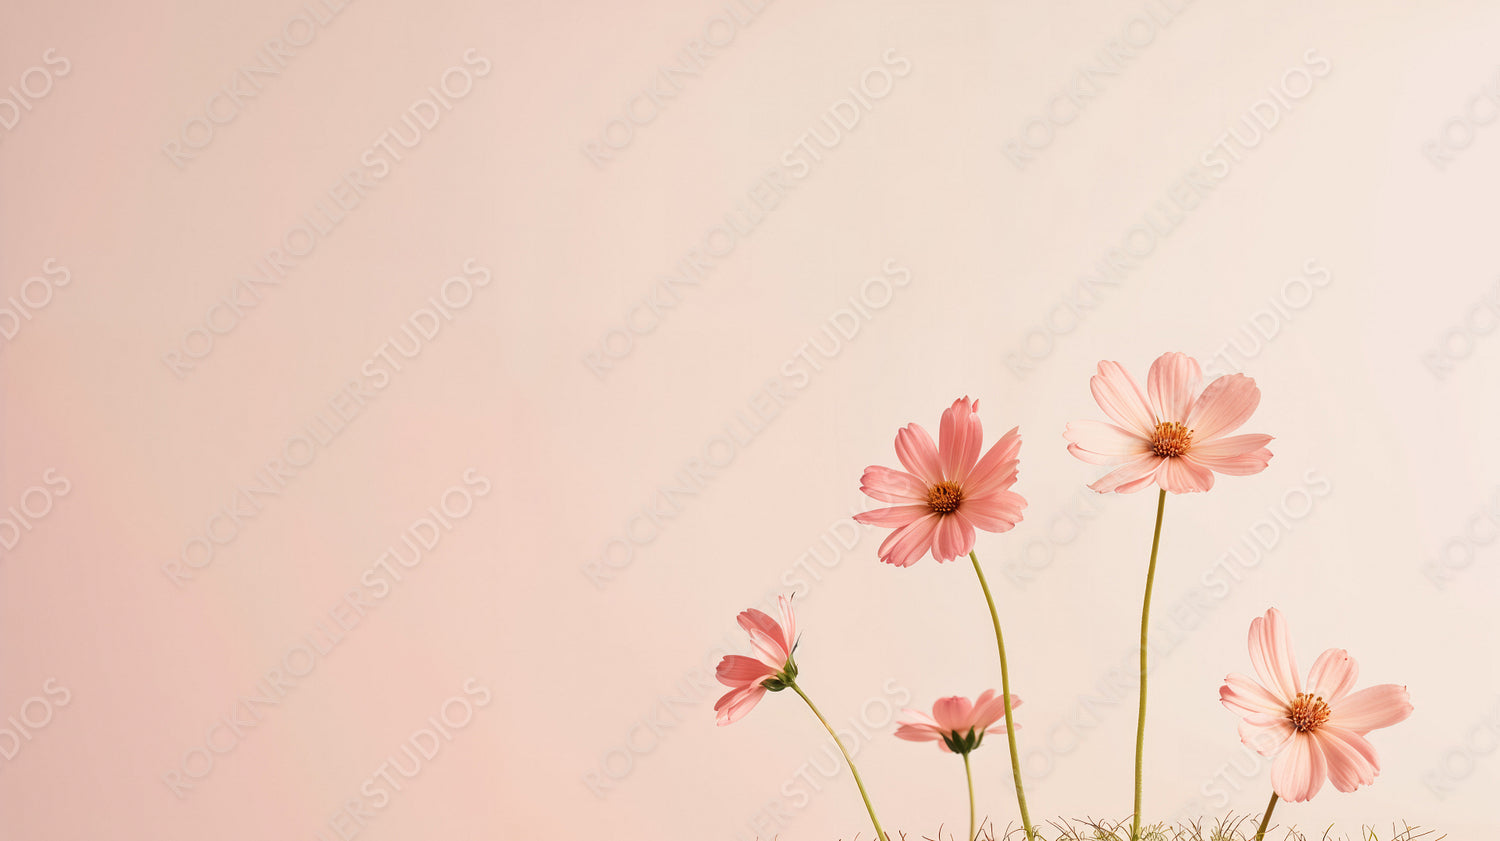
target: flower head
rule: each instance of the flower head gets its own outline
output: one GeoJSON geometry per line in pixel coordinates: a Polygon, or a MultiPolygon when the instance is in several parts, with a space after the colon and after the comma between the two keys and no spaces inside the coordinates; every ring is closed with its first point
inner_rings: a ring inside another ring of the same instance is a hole
{"type": "Polygon", "coordinates": [[[859,514],[853,518],[863,524],[895,528],[877,550],[882,561],[903,567],[910,566],[930,551],[937,561],[949,561],[972,551],[977,529],[993,532],[1009,531],[1021,518],[1027,500],[1008,489],[1016,482],[1020,440],[1018,429],[1011,429],[981,457],[982,429],[976,402],[964,396],[942,414],[938,444],[915,422],[898,431],[894,446],[905,471],[873,465],[863,472],[861,490],[871,498],[896,505],[859,514]]]}
{"type": "Polygon", "coordinates": [[[1239,674],[1228,675],[1219,695],[1225,707],[1243,716],[1238,729],[1243,743],[1265,756],[1277,756],[1272,766],[1272,787],[1281,799],[1297,802],[1309,800],[1318,792],[1326,778],[1341,792],[1352,792],[1361,785],[1372,784],[1380,769],[1376,750],[1364,736],[1374,729],[1390,726],[1406,719],[1413,710],[1406,687],[1389,683],[1351,692],[1357,677],[1357,664],[1345,649],[1328,649],[1315,660],[1305,686],[1298,672],[1285,621],[1275,607],[1252,621],[1249,634],[1249,655],[1260,682],[1239,674]]]}
{"type": "Polygon", "coordinates": [[[717,666],[716,677],[721,683],[732,688],[715,703],[718,726],[726,725],[738,720],[753,709],[767,691],[781,691],[796,677],[797,670],[793,657],[796,641],[796,627],[790,599],[780,595],[779,604],[782,621],[778,622],[763,611],[752,608],[741,612],[737,618],[738,623],[749,635],[756,656],[726,655],[717,666]]]}
{"type": "Polygon", "coordinates": [[[1257,408],[1261,395],[1253,379],[1240,374],[1218,377],[1199,393],[1200,364],[1183,353],[1167,352],[1151,365],[1145,394],[1119,363],[1102,360],[1089,385],[1098,405],[1114,423],[1087,420],[1070,422],[1065,431],[1069,452],[1084,461],[1116,468],[1088,487],[1099,492],[1133,493],[1155,482],[1163,489],[1175,493],[1208,491],[1214,484],[1214,472],[1230,475],[1251,475],[1264,470],[1272,454],[1265,446],[1273,437],[1261,434],[1227,435],[1240,427],[1257,408]]]}
{"type": "MultiPolygon", "coordinates": [[[[979,746],[985,733],[1005,733],[1003,721],[1005,714],[1005,699],[993,690],[985,690],[974,702],[963,696],[952,696],[940,699],[934,705],[932,715],[913,709],[904,710],[895,733],[895,737],[913,741],[937,741],[941,750],[965,755],[979,746]]],[[[1016,695],[1010,695],[1012,711],[1022,703],[1016,695]]]]}

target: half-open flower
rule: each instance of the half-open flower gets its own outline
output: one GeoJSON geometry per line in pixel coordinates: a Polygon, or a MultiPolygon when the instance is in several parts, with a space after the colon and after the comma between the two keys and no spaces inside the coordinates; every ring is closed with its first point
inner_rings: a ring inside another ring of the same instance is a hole
{"type": "MultiPolygon", "coordinates": [[[[1004,733],[1005,702],[1003,697],[990,688],[984,691],[974,702],[963,696],[953,696],[942,698],[935,702],[931,716],[919,710],[906,709],[899,720],[895,737],[911,741],[937,741],[941,750],[965,755],[979,746],[985,733],[1004,733]]],[[[1021,699],[1011,694],[1010,699],[1012,711],[1021,704],[1021,699]]]]}
{"type": "Polygon", "coordinates": [[[1260,682],[1239,674],[1228,675],[1219,695],[1225,707],[1243,716],[1238,729],[1243,743],[1263,755],[1276,757],[1272,765],[1272,787],[1281,799],[1301,803],[1317,794],[1326,778],[1337,790],[1347,792],[1372,783],[1381,770],[1374,746],[1364,737],[1371,731],[1404,721],[1413,710],[1405,685],[1385,684],[1351,692],[1357,678],[1357,664],[1344,649],[1328,649],[1315,660],[1304,686],[1297,668],[1284,618],[1274,607],[1250,624],[1249,653],[1260,682]]]}
{"type": "Polygon", "coordinates": [[[754,656],[727,655],[719,663],[716,672],[717,680],[732,688],[717,701],[715,708],[718,726],[726,725],[740,719],[758,703],[767,691],[781,691],[798,675],[793,657],[796,641],[795,619],[790,600],[784,596],[778,596],[782,621],[778,622],[763,611],[753,608],[741,612],[737,618],[738,623],[750,636],[754,656]]]}
{"type": "Polygon", "coordinates": [[[1133,493],[1154,483],[1171,493],[1201,492],[1213,488],[1215,472],[1227,475],[1252,475],[1265,469],[1272,454],[1266,447],[1273,437],[1262,434],[1228,435],[1246,422],[1259,404],[1260,392],[1253,379],[1240,374],[1218,377],[1200,392],[1201,369],[1195,359],[1173,351],[1158,358],[1150,369],[1145,393],[1119,363],[1103,360],[1089,383],[1097,404],[1114,423],[1086,420],[1068,423],[1064,435],[1074,456],[1089,463],[1116,467],[1089,487],[1099,492],[1133,493]]]}
{"type": "Polygon", "coordinates": [[[982,427],[977,413],[978,403],[964,396],[942,414],[938,445],[924,428],[914,423],[898,430],[894,447],[905,471],[874,465],[863,471],[861,490],[869,497],[895,505],[858,514],[853,518],[860,523],[895,529],[878,548],[880,560],[905,568],[929,553],[941,563],[968,554],[973,548],[977,529],[993,532],[1008,532],[1021,518],[1027,500],[1008,489],[1016,482],[1020,441],[1018,429],[1011,429],[981,457],[982,427]]]}

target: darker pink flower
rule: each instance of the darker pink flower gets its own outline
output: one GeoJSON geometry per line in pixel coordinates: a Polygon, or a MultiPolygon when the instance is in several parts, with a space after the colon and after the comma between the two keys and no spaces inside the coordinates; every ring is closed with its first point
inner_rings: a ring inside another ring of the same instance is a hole
{"type": "Polygon", "coordinates": [[[1252,475],[1265,469],[1272,454],[1265,446],[1273,437],[1261,434],[1227,435],[1245,423],[1258,405],[1261,395],[1253,379],[1240,374],[1218,377],[1199,393],[1202,372],[1197,362],[1185,354],[1173,352],[1159,357],[1150,368],[1145,394],[1119,363],[1103,361],[1089,383],[1098,405],[1114,423],[1087,420],[1070,422],[1065,431],[1069,452],[1084,461],[1116,468],[1088,487],[1099,492],[1133,493],[1155,482],[1163,489],[1175,493],[1208,491],[1214,484],[1214,472],[1230,475],[1252,475]]]}
{"type": "Polygon", "coordinates": [[[1390,726],[1406,719],[1413,711],[1405,685],[1385,684],[1351,692],[1357,677],[1357,664],[1344,649],[1328,649],[1315,660],[1305,687],[1297,669],[1285,621],[1275,607],[1250,623],[1249,653],[1260,683],[1240,674],[1229,674],[1219,693],[1225,707],[1243,716],[1238,729],[1243,743],[1265,756],[1276,756],[1272,766],[1272,787],[1279,797],[1296,803],[1312,799],[1327,778],[1338,791],[1347,792],[1372,783],[1380,771],[1376,750],[1364,736],[1374,729],[1390,726]]]}
{"type": "Polygon", "coordinates": [[[753,608],[741,612],[737,618],[738,623],[749,635],[756,656],[729,655],[724,657],[717,667],[716,675],[719,682],[733,688],[721,697],[715,705],[718,726],[726,725],[740,719],[756,705],[767,691],[781,691],[796,677],[797,671],[793,658],[796,641],[795,619],[789,598],[780,595],[779,603],[782,619],[780,623],[764,612],[753,608]]]}
{"type": "Polygon", "coordinates": [[[904,471],[874,465],[865,469],[861,490],[871,498],[896,505],[859,514],[853,518],[860,523],[895,529],[877,550],[882,561],[906,568],[930,551],[937,562],[950,561],[972,551],[977,529],[993,532],[1009,531],[1021,519],[1026,499],[1008,489],[1016,482],[1020,440],[1018,429],[1011,429],[981,457],[982,430],[975,402],[964,396],[942,414],[938,445],[923,428],[913,422],[896,433],[895,449],[904,471]]]}
{"type": "MultiPolygon", "coordinates": [[[[952,696],[940,699],[934,704],[932,716],[913,709],[903,710],[903,716],[894,735],[898,738],[914,741],[937,741],[943,751],[966,754],[979,746],[985,733],[1004,733],[1005,706],[1003,697],[991,689],[985,691],[973,702],[963,696],[952,696]]],[[[1012,711],[1022,703],[1016,695],[1010,695],[1012,711]]]]}

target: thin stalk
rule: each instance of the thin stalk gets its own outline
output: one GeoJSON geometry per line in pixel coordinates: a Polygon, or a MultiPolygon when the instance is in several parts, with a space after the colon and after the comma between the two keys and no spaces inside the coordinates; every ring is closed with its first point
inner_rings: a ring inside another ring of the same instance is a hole
{"type": "Polygon", "coordinates": [[[1143,603],[1140,638],[1140,670],[1139,701],[1135,759],[1134,807],[1131,837],[1132,841],[1139,841],[1143,785],[1143,751],[1147,698],[1147,661],[1148,653],[1147,642],[1150,605],[1162,526],[1166,490],[1162,489],[1159,494],[1155,525],[1143,603]]]}
{"type": "Polygon", "coordinates": [[[975,552],[971,550],[969,554],[988,605],[995,633],[1000,662],[1007,738],[1019,811],[1028,841],[1034,841],[1036,835],[1029,818],[1022,780],[1022,774],[1015,736],[1007,660],[998,613],[990,590],[975,552]]]}
{"type": "Polygon", "coordinates": [[[876,841],[888,841],[888,837],[884,833],[873,809],[870,799],[851,756],[830,724],[806,694],[794,680],[790,680],[786,683],[803,699],[831,736],[843,754],[850,768],[852,774],[871,819],[876,833],[876,841]]]}
{"type": "Polygon", "coordinates": [[[1255,837],[1255,841],[1263,841],[1264,835],[1268,828],[1270,819],[1275,806],[1278,801],[1278,795],[1273,791],[1272,795],[1262,821],[1255,837]]]}
{"type": "Polygon", "coordinates": [[[976,819],[975,802],[969,756],[970,755],[966,752],[963,757],[969,796],[969,841],[975,841],[976,837],[976,819]]]}

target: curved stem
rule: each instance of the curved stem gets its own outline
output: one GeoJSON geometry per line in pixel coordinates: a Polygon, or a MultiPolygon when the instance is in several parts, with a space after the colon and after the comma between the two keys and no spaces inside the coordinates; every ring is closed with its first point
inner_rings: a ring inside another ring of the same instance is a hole
{"type": "Polygon", "coordinates": [[[1135,776],[1134,807],[1131,837],[1132,841],[1139,839],[1143,785],[1143,751],[1147,696],[1147,664],[1148,651],[1147,644],[1150,604],[1162,526],[1166,490],[1162,489],[1159,494],[1155,525],[1143,603],[1140,638],[1140,671],[1139,702],[1135,758],[1135,776]]]}
{"type": "Polygon", "coordinates": [[[1001,628],[996,607],[976,553],[972,551],[968,554],[972,561],[991,614],[1000,660],[1006,729],[1007,738],[1017,799],[1022,822],[1028,841],[1033,841],[1036,837],[1029,818],[1022,780],[1022,776],[1015,735],[1007,661],[1001,628]]]}
{"type": "Polygon", "coordinates": [[[970,765],[969,755],[966,751],[963,755],[969,799],[969,841],[975,841],[976,837],[975,806],[972,777],[970,765]]]}
{"type": "Polygon", "coordinates": [[[815,715],[824,726],[839,748],[847,762],[865,805],[873,823],[876,835],[876,841],[888,841],[888,837],[884,833],[876,816],[865,788],[853,760],[848,751],[831,726],[811,700],[794,680],[790,680],[786,683],[804,700],[815,715]]]}
{"type": "Polygon", "coordinates": [[[1278,795],[1273,791],[1272,795],[1262,821],[1255,837],[1255,841],[1262,841],[1269,825],[1270,818],[1275,806],[1278,801],[1278,795]]]}

